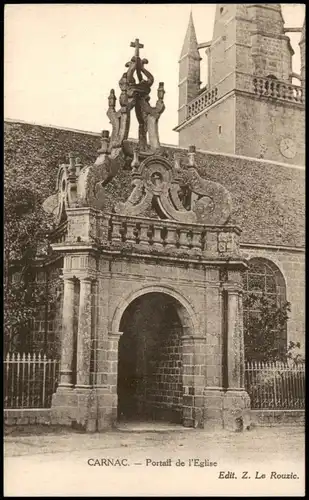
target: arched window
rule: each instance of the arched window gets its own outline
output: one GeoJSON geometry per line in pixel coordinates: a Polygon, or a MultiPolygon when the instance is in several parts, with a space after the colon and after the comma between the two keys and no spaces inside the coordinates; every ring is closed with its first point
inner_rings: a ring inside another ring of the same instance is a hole
{"type": "Polygon", "coordinates": [[[269,305],[272,312],[271,307],[282,307],[286,302],[286,289],[284,277],[276,265],[267,259],[259,258],[254,258],[249,261],[249,267],[243,276],[244,296],[244,320],[245,344],[246,358],[254,359],[254,351],[256,354],[256,359],[265,359],[268,353],[265,351],[271,352],[279,357],[286,351],[287,343],[286,323],[282,328],[274,327],[267,339],[263,338],[263,334],[258,332],[252,337],[251,332],[257,321],[261,319],[261,307],[260,298],[264,297],[269,305]],[[253,294],[258,300],[248,300],[253,294]],[[251,345],[255,343],[260,345],[251,345]]]}

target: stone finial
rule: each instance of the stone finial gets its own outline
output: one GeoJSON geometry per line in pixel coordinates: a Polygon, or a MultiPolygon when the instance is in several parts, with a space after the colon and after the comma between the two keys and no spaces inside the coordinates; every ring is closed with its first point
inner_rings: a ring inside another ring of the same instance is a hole
{"type": "Polygon", "coordinates": [[[108,99],[108,102],[109,108],[114,109],[115,109],[116,102],[116,98],[114,89],[111,89],[110,92],[108,99]]]}
{"type": "Polygon", "coordinates": [[[164,82],[159,82],[159,86],[157,92],[158,100],[163,101],[165,93],[164,86],[164,82]]]}
{"type": "Polygon", "coordinates": [[[174,158],[174,168],[176,172],[179,172],[181,170],[180,157],[179,153],[175,153],[174,158]]]}
{"type": "Polygon", "coordinates": [[[76,157],[76,175],[78,176],[83,167],[81,160],[79,157],[76,157]]]}
{"type": "Polygon", "coordinates": [[[190,145],[188,149],[188,153],[189,165],[191,167],[195,167],[196,164],[195,161],[196,148],[195,145],[190,145]]]}
{"type": "Polygon", "coordinates": [[[68,169],[69,175],[70,177],[74,177],[76,174],[76,155],[74,152],[70,152],[69,155],[69,164],[68,169]]]}
{"type": "Polygon", "coordinates": [[[109,132],[108,130],[104,130],[102,131],[101,140],[101,146],[99,150],[98,151],[99,154],[108,154],[109,148],[110,139],[109,136],[109,132]]]}
{"type": "Polygon", "coordinates": [[[138,152],[138,148],[134,148],[133,153],[133,159],[131,163],[131,166],[133,170],[136,170],[140,164],[139,159],[138,152]]]}

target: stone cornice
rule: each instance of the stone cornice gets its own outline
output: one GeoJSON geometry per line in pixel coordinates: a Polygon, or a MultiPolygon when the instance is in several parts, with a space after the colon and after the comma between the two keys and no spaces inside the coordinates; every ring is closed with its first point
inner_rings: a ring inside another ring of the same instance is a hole
{"type": "Polygon", "coordinates": [[[200,256],[196,258],[189,257],[170,256],[162,254],[148,254],[146,253],[144,254],[136,252],[128,253],[127,254],[119,250],[113,250],[101,249],[101,254],[112,257],[120,257],[124,260],[134,259],[141,260],[141,259],[165,262],[178,264],[189,265],[197,265],[202,267],[207,266],[224,266],[229,265],[229,267],[238,267],[247,268],[247,262],[245,258],[241,256],[237,257],[215,257],[209,258],[200,256]]]}
{"type": "Polygon", "coordinates": [[[261,244],[251,243],[243,242],[245,243],[240,243],[240,249],[251,249],[249,248],[256,249],[270,251],[275,251],[294,252],[301,253],[305,254],[305,248],[303,247],[284,246],[276,245],[261,244]]]}

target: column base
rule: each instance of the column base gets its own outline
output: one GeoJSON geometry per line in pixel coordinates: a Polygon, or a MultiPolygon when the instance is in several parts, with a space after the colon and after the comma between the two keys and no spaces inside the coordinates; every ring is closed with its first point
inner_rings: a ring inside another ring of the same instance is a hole
{"type": "Polygon", "coordinates": [[[242,431],[247,430],[250,426],[250,398],[247,392],[241,389],[227,390],[219,388],[206,388],[204,392],[204,429],[222,429],[234,431],[242,431]]]}
{"type": "Polygon", "coordinates": [[[223,408],[224,390],[221,388],[213,388],[205,388],[204,393],[204,429],[219,430],[224,428],[223,420],[223,408]]]}
{"type": "Polygon", "coordinates": [[[248,430],[250,428],[251,420],[251,405],[250,398],[248,394],[245,390],[229,389],[224,393],[223,406],[223,420],[224,428],[228,430],[241,432],[240,431],[248,430]]]}
{"type": "Polygon", "coordinates": [[[51,417],[51,423],[55,425],[67,426],[76,429],[87,432],[93,432],[106,430],[112,428],[116,422],[117,418],[117,396],[110,393],[107,388],[94,388],[90,386],[76,386],[73,388],[59,387],[52,398],[51,417]]]}
{"type": "Polygon", "coordinates": [[[68,426],[71,427],[72,423],[72,416],[77,405],[75,392],[74,394],[73,390],[73,386],[58,386],[56,393],[54,393],[52,397],[51,412],[51,423],[54,425],[68,426]]]}

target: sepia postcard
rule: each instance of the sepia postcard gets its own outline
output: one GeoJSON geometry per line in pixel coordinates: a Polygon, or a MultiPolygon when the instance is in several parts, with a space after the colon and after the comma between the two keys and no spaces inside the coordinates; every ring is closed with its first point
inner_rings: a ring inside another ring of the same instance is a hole
{"type": "Polygon", "coordinates": [[[306,37],[305,4],[150,4],[28,4],[6,4],[4,24],[4,355],[4,496],[95,496],[199,496],[204,497],[305,496],[305,133],[306,37]]]}

